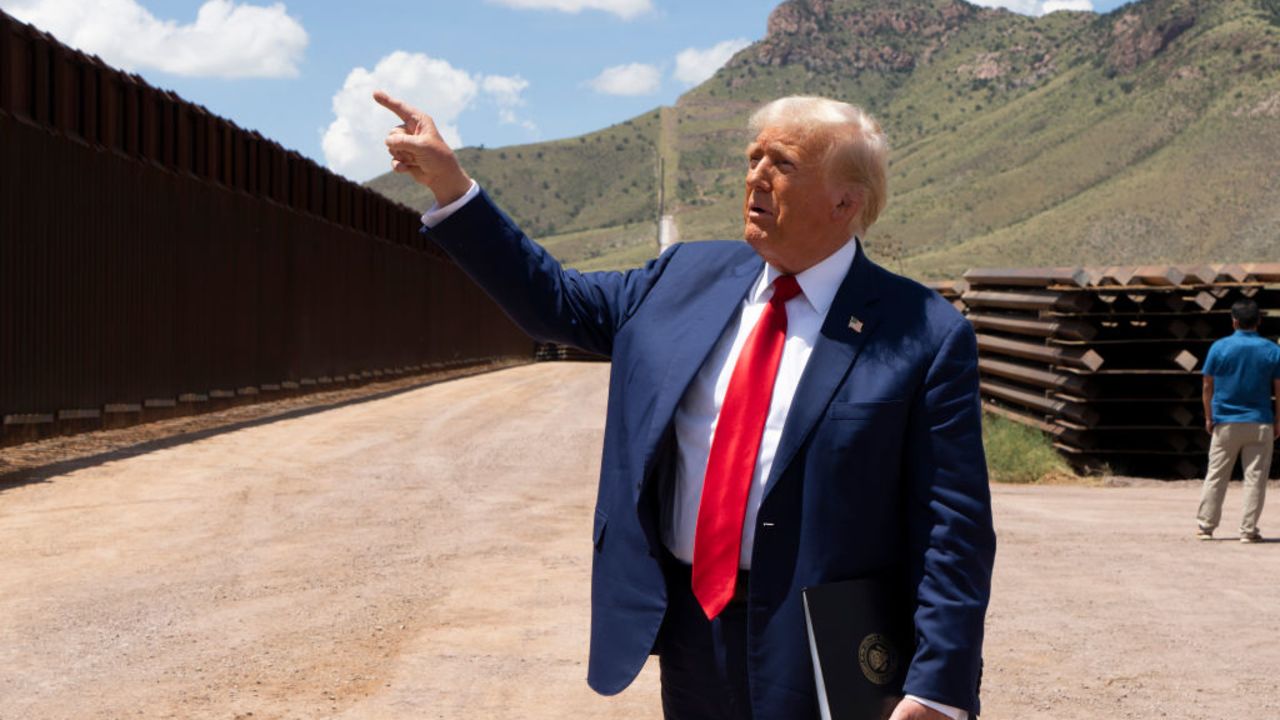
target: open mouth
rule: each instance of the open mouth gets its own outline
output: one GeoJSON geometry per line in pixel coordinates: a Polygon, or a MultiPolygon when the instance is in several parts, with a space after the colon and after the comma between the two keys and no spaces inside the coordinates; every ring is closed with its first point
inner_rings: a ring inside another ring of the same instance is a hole
{"type": "Polygon", "coordinates": [[[755,215],[772,215],[772,212],[761,207],[757,205],[752,205],[749,210],[750,214],[755,215]]]}

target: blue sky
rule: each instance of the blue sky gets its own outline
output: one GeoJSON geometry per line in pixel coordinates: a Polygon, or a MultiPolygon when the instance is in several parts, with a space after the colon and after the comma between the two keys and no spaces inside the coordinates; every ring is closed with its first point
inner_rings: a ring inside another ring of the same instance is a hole
{"type": "MultiPolygon", "coordinates": [[[[380,134],[396,121],[365,98],[371,86],[387,86],[438,116],[450,141],[489,147],[573,136],[623,120],[675,99],[741,45],[762,37],[775,0],[429,0],[411,3],[323,0],[276,2],[267,0],[0,0],[0,8],[55,34],[62,41],[141,75],[151,84],[168,89],[360,181],[382,171],[380,134]]],[[[1061,6],[1109,11],[1123,0],[984,0],[979,3],[1034,14],[1061,6]]]]}

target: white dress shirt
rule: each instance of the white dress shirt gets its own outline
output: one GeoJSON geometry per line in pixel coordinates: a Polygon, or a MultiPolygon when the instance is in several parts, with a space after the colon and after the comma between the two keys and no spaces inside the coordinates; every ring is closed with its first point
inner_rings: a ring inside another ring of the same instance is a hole
{"type": "MultiPolygon", "coordinates": [[[[682,397],[674,417],[677,452],[674,503],[664,527],[664,542],[676,558],[692,565],[695,531],[707,462],[719,414],[738,356],[773,294],[772,282],[783,273],[771,266],[766,265],[682,397]]],[[[857,251],[856,239],[852,239],[819,263],[795,276],[802,292],[786,303],[787,332],[749,491],[738,566],[749,571],[757,517],[764,490],[792,400],[827,313],[857,251]]]]}
{"type": "MultiPolygon", "coordinates": [[[[704,477],[715,426],[738,355],[772,295],[772,281],[783,273],[767,264],[686,391],[674,415],[678,451],[674,503],[663,529],[663,541],[671,552],[682,561],[692,564],[695,529],[704,477]]],[[[831,304],[856,255],[858,245],[856,236],[821,262],[795,276],[802,292],[786,303],[787,334],[756,464],[744,520],[740,568],[750,569],[756,517],[791,402],[831,304]]],[[[479,195],[479,186],[474,180],[466,194],[446,206],[434,205],[422,215],[422,223],[429,228],[438,224],[479,195]]],[[[955,720],[969,720],[967,711],[907,694],[910,698],[955,720]]]]}

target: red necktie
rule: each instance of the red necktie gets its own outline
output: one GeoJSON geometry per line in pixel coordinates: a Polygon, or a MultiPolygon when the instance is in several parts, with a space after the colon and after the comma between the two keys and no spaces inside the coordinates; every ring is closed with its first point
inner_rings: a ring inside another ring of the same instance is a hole
{"type": "Polygon", "coordinates": [[[774,384],[786,337],[787,321],[785,303],[801,292],[794,275],[782,275],[773,282],[773,294],[742,349],[732,373],[712,440],[696,524],[692,573],[692,589],[708,619],[714,619],[733,597],[738,571],[745,510],[764,428],[770,407],[774,384]]]}

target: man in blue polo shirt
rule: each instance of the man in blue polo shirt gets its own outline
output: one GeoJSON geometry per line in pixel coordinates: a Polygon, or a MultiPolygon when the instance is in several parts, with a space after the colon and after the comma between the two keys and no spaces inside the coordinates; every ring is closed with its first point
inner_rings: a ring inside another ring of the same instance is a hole
{"type": "Polygon", "coordinates": [[[1240,542],[1255,543],[1262,540],[1257,524],[1264,502],[1274,440],[1280,437],[1280,347],[1259,335],[1260,313],[1255,301],[1247,299],[1236,302],[1231,309],[1234,333],[1213,343],[1203,366],[1203,399],[1207,431],[1212,435],[1208,467],[1198,514],[1198,539],[1208,540],[1219,523],[1228,482],[1237,457],[1241,457],[1244,469],[1244,510],[1240,528],[1240,542]]]}

